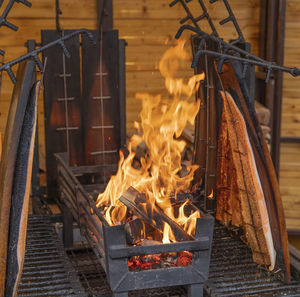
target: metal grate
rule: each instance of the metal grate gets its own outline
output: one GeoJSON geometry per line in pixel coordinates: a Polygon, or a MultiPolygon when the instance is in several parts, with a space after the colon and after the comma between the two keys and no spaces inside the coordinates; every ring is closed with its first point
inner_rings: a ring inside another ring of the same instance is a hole
{"type": "Polygon", "coordinates": [[[56,233],[49,216],[29,216],[28,222],[26,247],[24,267],[21,282],[18,289],[18,296],[22,297],[59,296],[85,297],[87,295],[84,290],[79,281],[76,273],[64,251],[62,244],[56,233]]]}
{"type": "MultiPolygon", "coordinates": [[[[98,259],[90,247],[82,243],[67,251],[67,257],[61,242],[56,233],[50,216],[29,216],[26,249],[24,268],[21,283],[18,290],[18,296],[26,297],[53,296],[70,296],[111,297],[112,293],[106,280],[106,276],[98,259]]],[[[232,237],[231,233],[224,227],[216,222],[215,229],[209,279],[205,284],[205,296],[221,297],[238,296],[274,296],[278,297],[283,296],[295,297],[300,295],[300,282],[293,280],[288,286],[278,280],[273,274],[259,268],[252,260],[251,250],[237,238],[232,237]]],[[[186,290],[182,287],[173,287],[165,288],[130,292],[129,297],[145,297],[149,296],[166,297],[186,297],[186,290]]]]}
{"type": "MultiPolygon", "coordinates": [[[[72,263],[83,286],[87,290],[89,297],[111,297],[112,293],[106,279],[106,275],[103,269],[94,253],[90,247],[84,245],[80,245],[73,249],[68,251],[67,253],[72,263]]],[[[129,295],[131,297],[182,297],[186,296],[186,291],[181,287],[172,287],[170,288],[150,289],[145,292],[145,290],[130,292],[129,295]]]]}
{"type": "Polygon", "coordinates": [[[300,296],[300,282],[294,280],[289,284],[285,284],[277,279],[273,273],[268,273],[265,269],[261,269],[253,262],[251,250],[238,238],[233,238],[229,231],[223,226],[216,222],[215,227],[211,260],[209,280],[204,285],[206,292],[209,296],[219,297],[248,296],[286,296],[293,297],[300,296]]]}
{"type": "MultiPolygon", "coordinates": [[[[216,222],[215,229],[209,279],[204,285],[205,291],[204,296],[220,297],[239,296],[257,296],[265,297],[274,296],[278,297],[285,296],[293,297],[300,296],[300,282],[294,281],[287,285],[278,280],[274,274],[268,272],[264,269],[260,269],[252,260],[252,254],[250,249],[242,242],[238,238],[234,238],[226,228],[216,222]]],[[[90,296],[97,297],[112,297],[111,292],[108,284],[106,280],[106,276],[97,258],[90,247],[81,244],[80,246],[67,252],[82,284],[90,296]]],[[[131,292],[129,296],[134,297],[146,296],[171,297],[182,297],[186,296],[186,290],[182,287],[164,288],[152,290],[131,292]]]]}

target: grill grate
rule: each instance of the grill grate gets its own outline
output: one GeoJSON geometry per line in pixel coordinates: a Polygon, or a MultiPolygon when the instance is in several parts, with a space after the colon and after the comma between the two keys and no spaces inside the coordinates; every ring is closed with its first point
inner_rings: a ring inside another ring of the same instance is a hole
{"type": "MultiPolygon", "coordinates": [[[[76,271],[83,286],[91,297],[111,297],[112,293],[106,280],[106,275],[92,249],[83,245],[81,245],[76,248],[68,251],[67,253],[76,271]]],[[[129,295],[131,297],[183,297],[187,295],[183,287],[173,287],[171,288],[149,289],[145,292],[145,290],[130,292],[129,295]]]]}
{"type": "Polygon", "coordinates": [[[215,227],[209,279],[204,285],[206,293],[210,296],[214,297],[245,296],[277,296],[290,296],[288,297],[300,296],[300,283],[294,280],[289,284],[287,285],[278,280],[273,273],[269,273],[264,269],[260,269],[257,264],[253,263],[251,250],[242,242],[237,238],[233,238],[225,227],[217,223],[216,222],[215,227]]]}
{"type": "MultiPolygon", "coordinates": [[[[28,223],[25,263],[21,283],[18,290],[18,296],[24,297],[31,296],[69,296],[111,297],[112,293],[106,280],[106,276],[98,259],[90,248],[82,243],[67,251],[68,258],[56,233],[49,216],[30,216],[28,223]]],[[[286,285],[281,282],[272,274],[258,267],[252,260],[251,250],[237,238],[233,238],[226,228],[216,223],[213,244],[209,279],[205,284],[205,295],[214,297],[245,296],[260,296],[269,297],[274,296],[278,297],[285,296],[293,297],[300,296],[300,283],[294,280],[290,284],[286,285]]],[[[186,290],[180,287],[137,291],[129,293],[129,297],[186,297],[186,290]]]]}
{"type": "MultiPolygon", "coordinates": [[[[295,281],[288,285],[282,284],[273,274],[269,273],[264,269],[260,269],[252,260],[252,254],[250,249],[242,242],[237,238],[233,238],[228,230],[216,222],[214,236],[209,279],[204,285],[205,289],[205,296],[217,297],[242,296],[252,296],[269,297],[274,296],[278,297],[285,296],[293,297],[300,296],[300,283],[295,281]]],[[[89,294],[89,296],[102,297],[112,297],[104,272],[99,261],[90,247],[82,245],[75,249],[67,251],[71,261],[77,272],[82,284],[89,294]]],[[[175,288],[167,288],[143,291],[139,291],[131,292],[129,296],[134,297],[146,296],[169,297],[183,297],[187,295],[185,289],[181,287],[175,288]]]]}
{"type": "Polygon", "coordinates": [[[76,273],[64,251],[62,244],[58,237],[52,224],[49,216],[29,216],[28,220],[27,237],[25,259],[22,277],[18,290],[18,296],[22,297],[57,296],[83,297],[87,296],[79,281],[76,273]]]}

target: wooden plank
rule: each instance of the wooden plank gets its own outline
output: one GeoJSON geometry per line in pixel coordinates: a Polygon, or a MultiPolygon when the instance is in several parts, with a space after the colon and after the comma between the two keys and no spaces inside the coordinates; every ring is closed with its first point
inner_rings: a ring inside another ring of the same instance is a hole
{"type": "Polygon", "coordinates": [[[166,215],[158,206],[154,205],[150,205],[148,199],[147,201],[146,196],[140,193],[132,187],[130,187],[123,193],[119,200],[137,215],[141,219],[161,232],[163,232],[165,223],[169,225],[177,241],[192,240],[193,238],[184,231],[184,229],[166,215]]]}
{"type": "MultiPolygon", "coordinates": [[[[70,166],[83,165],[83,146],[81,144],[83,140],[83,136],[81,126],[81,114],[80,68],[79,37],[77,36],[64,42],[71,55],[70,59],[65,57],[61,48],[57,46],[49,49],[43,52],[43,61],[47,56],[47,70],[44,77],[44,97],[46,140],[47,189],[48,196],[52,198],[56,197],[56,180],[57,176],[54,153],[65,152],[69,153],[70,166]]],[[[46,44],[60,37],[60,34],[56,31],[47,30],[42,32],[42,44],[46,44]]],[[[63,31],[65,35],[74,31],[63,31]]]]}
{"type": "Polygon", "coordinates": [[[0,296],[3,297],[5,285],[6,263],[8,237],[9,219],[14,172],[18,146],[21,133],[21,130],[27,102],[32,84],[33,76],[35,65],[33,61],[26,61],[19,65],[17,76],[17,80],[12,97],[5,134],[3,146],[3,151],[0,166],[0,296]]]}
{"type": "Polygon", "coordinates": [[[31,189],[31,185],[33,158],[35,138],[37,109],[37,99],[40,83],[39,81],[32,87],[25,113],[16,160],[11,203],[9,230],[8,250],[6,275],[5,296],[17,296],[17,290],[21,277],[23,268],[25,251],[28,213],[29,209],[29,200],[31,189]]]}
{"type": "Polygon", "coordinates": [[[117,31],[108,31],[103,33],[103,41],[95,47],[83,36],[82,46],[83,100],[83,117],[85,165],[95,165],[116,164],[118,161],[118,151],[121,146],[120,107],[119,72],[119,44],[117,31]],[[99,57],[102,52],[102,61],[99,57]]]}
{"type": "Polygon", "coordinates": [[[256,117],[254,109],[254,104],[250,103],[246,92],[243,92],[240,85],[244,82],[242,81],[238,81],[238,71],[230,64],[224,64],[221,75],[220,74],[225,90],[231,92],[247,124],[247,129],[252,149],[255,159],[255,163],[263,191],[264,198],[268,211],[269,220],[272,227],[272,236],[275,250],[278,255],[281,255],[279,263],[278,263],[285,273],[286,280],[290,280],[290,270],[287,235],[284,213],[282,202],[280,195],[278,181],[275,172],[271,157],[262,133],[261,128],[256,117]]]}

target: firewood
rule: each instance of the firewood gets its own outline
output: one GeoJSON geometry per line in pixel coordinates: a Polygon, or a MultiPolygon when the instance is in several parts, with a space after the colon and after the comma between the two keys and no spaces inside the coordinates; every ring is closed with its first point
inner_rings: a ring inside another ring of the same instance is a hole
{"type": "Polygon", "coordinates": [[[182,133],[182,137],[191,144],[194,144],[195,132],[194,127],[188,126],[184,128],[182,133]]]}
{"type": "Polygon", "coordinates": [[[151,205],[144,195],[140,193],[132,187],[129,187],[122,195],[119,200],[131,210],[132,210],[134,214],[155,228],[163,232],[164,228],[164,223],[168,224],[172,230],[175,238],[178,241],[186,241],[193,240],[193,237],[189,235],[185,232],[181,226],[180,226],[170,218],[156,205],[151,205]]]}
{"type": "Polygon", "coordinates": [[[154,240],[160,240],[161,242],[162,237],[161,232],[150,225],[144,221],[138,218],[135,218],[125,224],[125,229],[127,242],[131,244],[137,244],[137,242],[144,240],[147,238],[151,238],[154,240]]]}
{"type": "Polygon", "coordinates": [[[270,121],[270,110],[257,101],[255,101],[255,110],[257,115],[258,121],[261,125],[265,125],[265,126],[269,125],[270,121]]]}

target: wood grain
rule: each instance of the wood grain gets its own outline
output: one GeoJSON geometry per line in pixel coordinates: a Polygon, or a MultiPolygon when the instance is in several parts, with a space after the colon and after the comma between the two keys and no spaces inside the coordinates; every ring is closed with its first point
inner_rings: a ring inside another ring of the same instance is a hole
{"type": "Polygon", "coordinates": [[[17,80],[12,97],[5,134],[2,157],[0,165],[0,296],[3,297],[5,284],[7,246],[8,238],[9,215],[10,213],[12,188],[13,184],[14,170],[16,159],[18,145],[24,116],[29,94],[32,84],[35,65],[33,61],[27,61],[20,64],[17,75],[17,80]]]}

